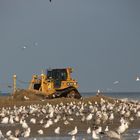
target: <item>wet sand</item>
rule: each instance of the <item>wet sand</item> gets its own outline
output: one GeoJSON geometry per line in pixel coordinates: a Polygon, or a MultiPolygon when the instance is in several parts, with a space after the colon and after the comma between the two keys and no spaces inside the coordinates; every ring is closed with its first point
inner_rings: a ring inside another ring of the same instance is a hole
{"type": "MultiPolygon", "coordinates": [[[[77,126],[79,135],[80,134],[87,135],[87,131],[88,127],[92,127],[90,128],[93,129],[98,126],[102,126],[103,131],[108,124],[110,130],[116,130],[120,124],[120,118],[125,116],[121,115],[113,110],[108,110],[108,112],[113,112],[115,117],[112,121],[107,120],[106,122],[101,122],[100,124],[96,124],[96,119],[94,116],[91,120],[87,121],[83,121],[80,119],[82,119],[81,115],[75,114],[79,111],[73,110],[72,114],[68,114],[66,110],[66,112],[61,112],[59,115],[61,116],[60,120],[49,127],[47,128],[42,127],[42,123],[41,125],[39,122],[42,118],[46,124],[49,118],[46,118],[46,115],[48,115],[48,112],[44,113],[45,114],[38,115],[38,112],[32,113],[27,112],[26,116],[26,120],[28,124],[28,125],[31,129],[31,133],[29,137],[40,137],[40,136],[37,132],[38,130],[42,129],[44,133],[43,135],[42,133],[41,137],[52,136],[58,136],[58,134],[55,134],[54,131],[55,128],[60,127],[60,135],[63,136],[67,136],[68,132],[69,132],[74,129],[75,126],[77,126]],[[31,117],[36,119],[36,123],[32,124],[30,121],[31,117]],[[64,125],[64,121],[66,118],[69,122],[70,123],[68,125],[64,125]]],[[[23,94],[15,97],[14,98],[10,96],[8,97],[0,97],[0,108],[2,111],[2,108],[7,108],[7,110],[13,110],[14,106],[20,107],[21,106],[38,105],[43,106],[49,103],[53,106],[61,105],[66,106],[72,102],[73,104],[77,106],[82,104],[80,103],[86,104],[85,108],[86,108],[82,113],[86,116],[88,116],[90,112],[89,106],[98,104],[98,108],[100,111],[101,107],[100,105],[101,99],[102,99],[107,102],[113,104],[111,105],[115,104],[115,106],[119,106],[119,104],[123,101],[109,97],[102,95],[95,96],[81,99],[62,98],[52,99],[45,99],[41,97],[37,97],[33,95],[29,95],[26,93],[23,94]],[[25,99],[22,97],[26,96],[30,99],[25,99]]],[[[6,123],[8,124],[4,124],[0,123],[0,129],[4,135],[7,131],[12,130],[12,134],[14,135],[16,131],[14,130],[19,129],[22,133],[23,129],[20,123],[17,122],[13,124],[6,123]]],[[[140,129],[140,118],[136,117],[134,113],[132,111],[131,116],[134,117],[134,121],[130,121],[129,118],[125,118],[130,122],[129,129],[140,129]]],[[[56,114],[50,119],[54,120],[57,116],[57,114],[56,114]]],[[[2,116],[0,116],[0,121],[2,120],[2,116]]],[[[133,104],[137,104],[135,103],[130,103],[133,104]]],[[[129,104],[129,101],[128,103],[125,104],[129,104]]]]}

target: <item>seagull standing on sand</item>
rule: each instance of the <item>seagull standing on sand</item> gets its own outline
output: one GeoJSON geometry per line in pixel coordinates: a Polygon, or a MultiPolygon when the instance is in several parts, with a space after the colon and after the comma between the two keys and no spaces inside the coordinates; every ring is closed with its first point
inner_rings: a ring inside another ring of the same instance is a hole
{"type": "Polygon", "coordinates": [[[91,129],[92,128],[88,127],[87,132],[87,134],[90,134],[91,133],[91,129]]]}
{"type": "Polygon", "coordinates": [[[97,140],[100,139],[99,134],[98,136],[95,130],[93,130],[92,133],[92,138],[97,140]]]}
{"type": "Polygon", "coordinates": [[[109,129],[107,125],[104,131],[106,132],[110,130],[109,129]]]}
{"type": "Polygon", "coordinates": [[[6,132],[6,136],[10,136],[12,133],[12,131],[10,130],[6,132]]]}
{"type": "Polygon", "coordinates": [[[78,131],[77,128],[77,126],[74,127],[76,128],[67,134],[72,135],[76,135],[78,131]]]}
{"type": "Polygon", "coordinates": [[[86,118],[87,121],[90,121],[92,119],[93,115],[90,113],[86,118]]]}
{"type": "Polygon", "coordinates": [[[8,117],[4,117],[1,122],[1,123],[6,124],[8,123],[9,119],[8,117]]]}
{"type": "Polygon", "coordinates": [[[22,125],[22,128],[27,129],[28,127],[28,125],[25,120],[24,120],[21,125],[22,125]]]}
{"type": "Polygon", "coordinates": [[[58,127],[53,131],[57,134],[60,134],[60,127],[58,127]]]}
{"type": "Polygon", "coordinates": [[[42,131],[41,129],[37,131],[39,133],[37,134],[43,135],[43,129],[42,131]]]}
{"type": "Polygon", "coordinates": [[[4,137],[1,130],[0,131],[0,139],[3,138],[4,138],[4,137]]]}

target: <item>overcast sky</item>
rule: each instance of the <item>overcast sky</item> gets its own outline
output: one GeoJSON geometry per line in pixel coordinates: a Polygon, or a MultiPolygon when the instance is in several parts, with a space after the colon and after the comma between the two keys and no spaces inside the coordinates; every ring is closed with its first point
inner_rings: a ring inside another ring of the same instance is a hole
{"type": "MultiPolygon", "coordinates": [[[[5,86],[12,83],[12,74],[17,74],[18,78],[23,81],[29,81],[33,74],[40,74],[42,69],[50,68],[61,68],[71,66],[74,70],[73,77],[78,80],[80,86],[79,89],[80,92],[86,92],[97,91],[97,89],[105,91],[140,91],[140,82],[135,80],[137,76],[140,76],[140,0],[59,0],[52,0],[51,4],[48,0],[0,0],[0,85],[1,91],[9,90],[5,86]]],[[[28,85],[24,84],[18,83],[19,86],[23,87],[28,85]]]]}

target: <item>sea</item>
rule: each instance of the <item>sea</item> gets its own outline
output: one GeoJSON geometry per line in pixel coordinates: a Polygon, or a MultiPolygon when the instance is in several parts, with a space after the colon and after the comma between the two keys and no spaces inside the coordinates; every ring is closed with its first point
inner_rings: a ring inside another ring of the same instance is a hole
{"type": "MultiPolygon", "coordinates": [[[[107,96],[114,98],[126,100],[136,101],[140,102],[140,92],[104,92],[106,93],[102,93],[102,95],[107,96]]],[[[139,137],[140,137],[140,133],[138,133],[138,131],[140,132],[140,128],[136,128],[138,129],[128,129],[122,136],[122,140],[140,140],[139,137]]],[[[28,138],[25,139],[29,140],[72,140],[72,137],[70,136],[54,136],[50,137],[43,137],[31,138],[26,139],[28,138]]],[[[75,140],[93,140],[91,136],[92,135],[89,135],[77,134],[75,138],[75,140]]],[[[95,96],[96,94],[96,92],[89,92],[83,93],[85,92],[81,93],[82,97],[83,97],[87,98],[85,97],[95,96]]],[[[99,140],[112,140],[107,138],[109,137],[104,136],[99,138],[101,139],[99,140]]],[[[9,95],[8,93],[4,93],[2,94],[1,92],[1,96],[7,96],[9,95]]],[[[24,140],[24,138],[21,138],[21,140],[24,140]]]]}

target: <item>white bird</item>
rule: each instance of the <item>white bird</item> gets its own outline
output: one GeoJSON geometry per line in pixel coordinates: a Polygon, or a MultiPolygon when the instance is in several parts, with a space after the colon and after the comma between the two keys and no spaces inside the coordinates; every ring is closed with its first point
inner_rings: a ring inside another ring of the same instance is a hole
{"type": "Polygon", "coordinates": [[[118,84],[120,82],[118,81],[114,81],[113,84],[118,84]]]}
{"type": "Polygon", "coordinates": [[[120,134],[124,132],[125,132],[126,128],[125,123],[123,123],[118,127],[117,132],[120,134]]]}
{"type": "Polygon", "coordinates": [[[22,122],[22,128],[27,129],[28,127],[28,125],[25,120],[22,122]]]}
{"type": "Polygon", "coordinates": [[[18,140],[20,139],[12,135],[11,134],[8,138],[8,140],[18,140]]]}
{"type": "Polygon", "coordinates": [[[138,77],[137,76],[136,81],[140,81],[140,78],[138,77]]]}
{"type": "Polygon", "coordinates": [[[76,140],[76,138],[74,134],[71,139],[72,140],[76,140]]]}
{"type": "Polygon", "coordinates": [[[73,131],[72,129],[72,131],[67,134],[69,135],[76,135],[78,131],[77,128],[77,127],[76,125],[73,131]]]}
{"type": "Polygon", "coordinates": [[[119,139],[120,140],[121,138],[120,134],[119,134],[114,131],[108,131],[104,133],[110,138],[117,139],[119,139]]]}
{"type": "Polygon", "coordinates": [[[6,132],[6,136],[10,136],[12,133],[12,131],[10,130],[6,132]]]}
{"type": "Polygon", "coordinates": [[[15,116],[14,120],[17,122],[19,122],[19,116],[15,116]]]}
{"type": "Polygon", "coordinates": [[[24,45],[24,46],[21,47],[22,50],[24,50],[28,47],[24,45]]]}
{"type": "Polygon", "coordinates": [[[36,123],[36,119],[35,118],[31,118],[30,121],[31,123],[35,124],[36,123]]]}
{"type": "Polygon", "coordinates": [[[92,138],[95,139],[100,139],[99,134],[98,136],[95,130],[93,130],[92,133],[92,138]]]}
{"type": "Polygon", "coordinates": [[[9,123],[12,124],[14,123],[14,119],[13,121],[14,118],[11,114],[10,116],[9,123]]]}
{"type": "Polygon", "coordinates": [[[64,124],[67,125],[70,123],[66,120],[65,122],[64,120],[64,124]]]}
{"type": "Polygon", "coordinates": [[[27,137],[26,138],[30,136],[31,129],[29,128],[28,128],[24,131],[23,136],[23,137],[27,137]]]}
{"type": "Polygon", "coordinates": [[[4,117],[4,119],[3,117],[1,123],[6,124],[8,123],[9,119],[8,117],[4,117]]]}
{"type": "Polygon", "coordinates": [[[101,93],[99,89],[98,88],[96,95],[99,95],[101,93]]]}
{"type": "Polygon", "coordinates": [[[111,113],[109,119],[111,122],[114,118],[114,114],[112,113],[111,113]]]}
{"type": "Polygon", "coordinates": [[[39,129],[41,130],[36,131],[38,132],[38,134],[42,135],[44,133],[43,130],[39,129]]]}
{"type": "Polygon", "coordinates": [[[26,96],[24,96],[25,101],[26,100],[29,100],[30,98],[26,96]]]}
{"type": "Polygon", "coordinates": [[[53,123],[53,122],[50,118],[44,126],[44,128],[46,128],[50,127],[53,123]]]}
{"type": "Polygon", "coordinates": [[[102,127],[100,126],[95,130],[96,134],[100,134],[98,133],[102,132],[102,127]]]}
{"type": "Polygon", "coordinates": [[[138,140],[140,140],[140,136],[139,134],[138,140]]]}
{"type": "Polygon", "coordinates": [[[57,134],[60,134],[60,127],[58,127],[53,131],[57,134]]]}
{"type": "Polygon", "coordinates": [[[87,121],[90,121],[91,120],[93,115],[90,113],[86,118],[87,121]]]}
{"type": "Polygon", "coordinates": [[[91,133],[91,129],[92,128],[88,127],[87,132],[87,134],[90,134],[91,133]]]}
{"type": "Polygon", "coordinates": [[[0,131],[0,138],[4,138],[4,137],[1,130],[0,131]]]}
{"type": "Polygon", "coordinates": [[[104,131],[106,132],[110,130],[109,129],[107,125],[104,131]]]}
{"type": "Polygon", "coordinates": [[[42,119],[38,122],[41,124],[43,124],[43,119],[42,119]]]}
{"type": "Polygon", "coordinates": [[[21,130],[17,129],[15,131],[15,137],[19,137],[20,135],[20,131],[21,130]]]}

